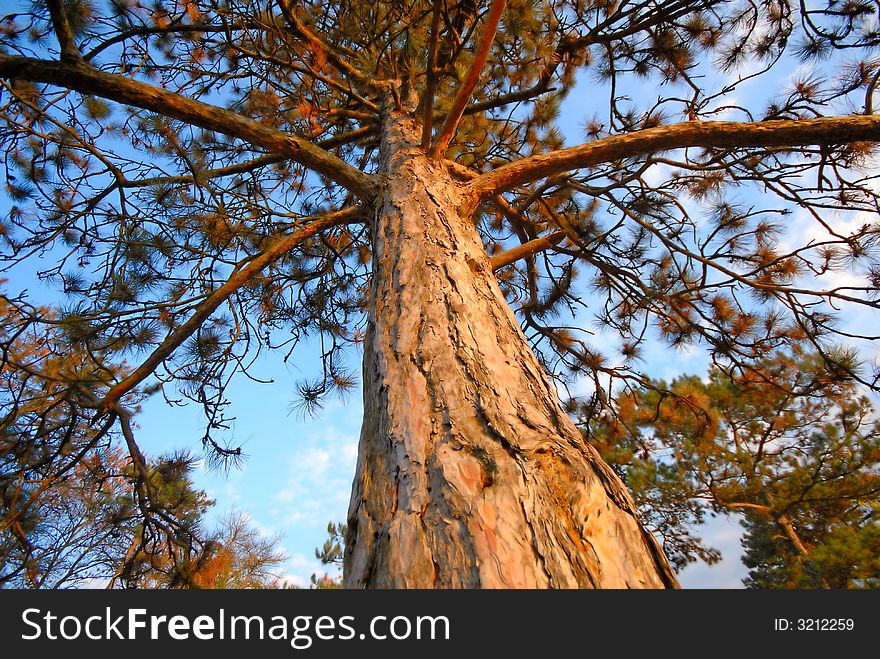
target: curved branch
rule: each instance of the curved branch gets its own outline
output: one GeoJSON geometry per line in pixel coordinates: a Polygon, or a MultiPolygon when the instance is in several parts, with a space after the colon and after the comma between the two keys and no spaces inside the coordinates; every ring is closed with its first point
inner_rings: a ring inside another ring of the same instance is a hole
{"type": "Polygon", "coordinates": [[[645,129],[626,134],[609,136],[581,145],[529,157],[499,167],[474,179],[468,187],[468,202],[462,213],[469,213],[481,203],[506,190],[564,172],[662,151],[690,147],[730,147],[735,148],[773,146],[788,147],[825,144],[841,144],[858,141],[880,141],[880,116],[851,115],[804,120],[774,120],[759,122],[705,122],[691,121],[645,129]]]}
{"type": "Polygon", "coordinates": [[[233,137],[242,139],[276,154],[285,156],[323,175],[349,190],[365,201],[370,201],[375,193],[374,177],[364,173],[305,139],[265,126],[254,120],[226,109],[197,101],[151,85],[118,75],[110,74],[81,64],[57,62],[0,54],[0,77],[55,85],[151,111],[233,137]]]}
{"type": "Polygon", "coordinates": [[[197,305],[193,314],[161,343],[134,372],[111,388],[100,403],[103,410],[114,410],[118,400],[145,379],[208,319],[218,307],[262,270],[300,244],[317,233],[332,227],[357,221],[362,217],[364,207],[354,206],[325,215],[311,221],[292,233],[278,240],[258,256],[242,262],[236,268],[228,280],[197,305]]]}

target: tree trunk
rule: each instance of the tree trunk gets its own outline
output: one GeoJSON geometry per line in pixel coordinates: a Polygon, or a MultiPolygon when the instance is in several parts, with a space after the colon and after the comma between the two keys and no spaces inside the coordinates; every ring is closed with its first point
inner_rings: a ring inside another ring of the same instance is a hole
{"type": "Polygon", "coordinates": [[[376,207],[372,232],[374,269],[364,355],[364,416],[356,473],[348,517],[344,578],[345,587],[435,588],[472,588],[675,587],[677,582],[657,542],[639,526],[627,489],[585,442],[558,402],[558,395],[539,364],[498,287],[473,223],[459,218],[460,191],[441,164],[427,160],[420,146],[420,126],[398,115],[385,123],[381,160],[385,183],[376,207]]]}

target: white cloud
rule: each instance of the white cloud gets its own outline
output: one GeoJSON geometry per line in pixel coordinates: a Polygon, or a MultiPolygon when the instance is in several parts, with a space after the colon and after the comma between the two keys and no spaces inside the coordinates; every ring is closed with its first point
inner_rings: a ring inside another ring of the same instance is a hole
{"type": "Polygon", "coordinates": [[[320,561],[314,557],[308,557],[303,554],[299,553],[291,556],[286,564],[287,572],[279,579],[283,585],[291,585],[302,588],[308,587],[310,583],[310,577],[314,574],[319,576],[326,574],[332,577],[337,577],[339,571],[334,565],[322,565],[320,561]]]}
{"type": "Polygon", "coordinates": [[[748,572],[741,560],[742,550],[740,542],[742,528],[738,523],[736,516],[722,516],[710,520],[699,528],[698,532],[708,545],[713,546],[721,552],[722,560],[713,566],[702,563],[693,563],[678,573],[679,581],[683,588],[717,588],[732,589],[743,588],[742,580],[748,572]]]}

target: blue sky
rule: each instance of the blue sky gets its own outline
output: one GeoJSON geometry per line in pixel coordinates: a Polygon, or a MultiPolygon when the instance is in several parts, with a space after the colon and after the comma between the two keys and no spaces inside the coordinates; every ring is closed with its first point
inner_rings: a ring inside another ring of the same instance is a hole
{"type": "MultiPolygon", "coordinates": [[[[359,389],[345,399],[330,399],[317,416],[310,417],[292,409],[297,382],[312,375],[309,368],[298,368],[296,356],[286,365],[265,358],[259,361],[251,373],[257,377],[274,380],[273,384],[261,384],[245,378],[238,379],[227,392],[232,403],[229,415],[236,417],[226,437],[242,448],[247,457],[240,466],[224,470],[210,469],[203,461],[195,474],[195,483],[217,502],[212,514],[219,517],[231,509],[246,512],[265,535],[283,534],[282,544],[289,557],[284,569],[287,575],[300,585],[307,584],[312,573],[334,572],[315,559],[314,550],[326,540],[328,521],[345,521],[356,458],[362,406],[359,389]]],[[[145,402],[136,435],[142,448],[152,456],[182,448],[192,448],[195,455],[200,455],[199,442],[204,430],[202,417],[195,406],[169,407],[159,396],[145,402]]],[[[312,369],[319,366],[316,356],[307,345],[299,353],[312,369]]]]}

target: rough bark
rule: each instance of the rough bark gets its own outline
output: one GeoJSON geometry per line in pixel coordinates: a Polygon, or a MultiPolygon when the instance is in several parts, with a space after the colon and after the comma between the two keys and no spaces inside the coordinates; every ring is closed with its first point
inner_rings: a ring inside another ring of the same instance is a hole
{"type": "Polygon", "coordinates": [[[377,203],[372,231],[374,268],[368,326],[364,347],[364,419],[348,522],[344,577],[346,587],[525,587],[667,587],[678,585],[654,539],[639,527],[627,489],[587,444],[560,406],[555,389],[539,365],[494,279],[488,258],[471,222],[458,216],[462,186],[451,179],[443,164],[429,160],[420,146],[420,125],[399,117],[385,125],[381,164],[386,184],[377,203]]]}

